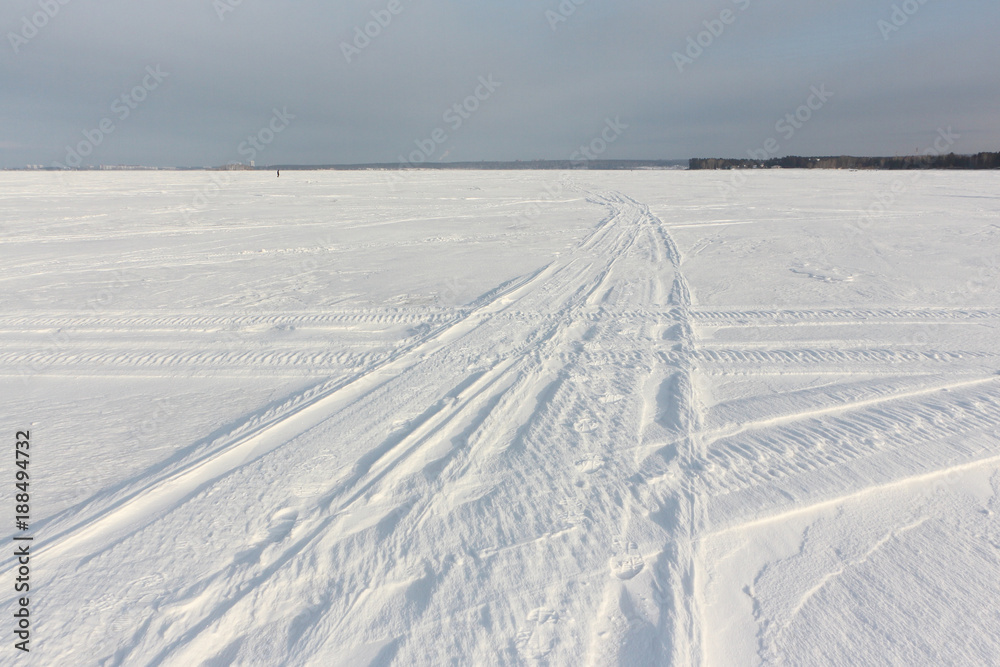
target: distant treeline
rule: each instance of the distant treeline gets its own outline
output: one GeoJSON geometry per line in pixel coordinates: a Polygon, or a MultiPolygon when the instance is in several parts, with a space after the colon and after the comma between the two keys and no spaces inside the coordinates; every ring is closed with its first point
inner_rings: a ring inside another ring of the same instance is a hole
{"type": "Polygon", "coordinates": [[[581,159],[575,160],[492,161],[464,162],[385,163],[328,165],[276,165],[269,167],[257,167],[258,169],[309,170],[321,169],[328,170],[388,170],[411,169],[466,170],[578,170],[582,169],[599,170],[664,169],[683,168],[687,162],[683,160],[621,160],[581,159]]]}
{"type": "MultiPolygon", "coordinates": [[[[462,162],[386,163],[311,165],[286,164],[282,165],[251,165],[240,163],[231,163],[223,166],[183,167],[103,166],[82,166],[73,170],[130,170],[151,169],[172,171],[203,170],[221,171],[326,170],[358,171],[363,170],[395,170],[418,169],[457,170],[623,170],[650,169],[684,169],[689,162],[685,160],[626,160],[581,159],[573,160],[492,161],[462,162]]],[[[26,170],[59,170],[60,167],[29,166],[26,170]]]]}
{"type": "Polygon", "coordinates": [[[870,169],[893,170],[928,169],[1000,169],[1000,153],[983,152],[975,155],[957,155],[953,153],[945,155],[924,155],[900,157],[858,157],[848,156],[826,157],[809,157],[791,156],[766,160],[707,158],[694,158],[689,161],[689,169],[696,170],[789,168],[802,169],[870,169]]]}

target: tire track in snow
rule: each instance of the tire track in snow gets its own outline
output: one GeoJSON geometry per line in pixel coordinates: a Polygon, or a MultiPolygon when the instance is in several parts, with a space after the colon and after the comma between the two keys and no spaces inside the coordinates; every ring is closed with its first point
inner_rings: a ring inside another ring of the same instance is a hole
{"type": "MultiPolygon", "coordinates": [[[[234,492],[224,500],[247,514],[271,513],[268,529],[230,560],[206,567],[199,580],[156,601],[161,611],[105,660],[109,664],[182,662],[206,657],[266,633],[310,653],[333,643],[344,657],[354,642],[385,639],[398,662],[448,662],[426,639],[448,632],[454,657],[476,640],[477,622],[454,618],[434,604],[464,586],[454,610],[479,610],[497,651],[482,660],[573,663],[589,648],[591,662],[698,664],[702,659],[701,541],[717,532],[784,517],[890,484],[918,483],[988,459],[915,475],[897,460],[918,440],[920,465],[933,463],[946,449],[954,460],[982,455],[1000,414],[1000,394],[982,374],[994,357],[982,353],[885,345],[877,349],[836,349],[808,343],[710,345],[698,339],[699,327],[808,326],[935,323],[992,325],[1000,310],[859,308],[715,310],[698,306],[682,270],[683,256],[666,226],[642,204],[617,193],[589,194],[608,214],[578,246],[538,272],[503,285],[464,308],[357,309],[277,316],[184,314],[0,316],[1,335],[65,327],[85,333],[256,330],[278,327],[359,332],[409,328],[396,349],[275,350],[219,354],[180,347],[143,354],[142,349],[97,350],[82,338],[58,355],[30,357],[74,370],[90,364],[139,369],[348,366],[350,378],[326,381],[189,448],[183,457],[77,506],[41,527],[51,532],[46,559],[87,561],[132,539],[168,534],[202,506],[201,493],[242,470],[260,486],[280,482],[287,468],[268,469],[281,452],[324,446],[320,434],[346,453],[325,468],[321,489],[291,508],[261,507],[234,492]],[[741,422],[736,406],[710,414],[699,396],[700,374],[864,372],[866,377],[941,372],[970,374],[968,382],[906,385],[790,400],[786,409],[741,422]],[[257,616],[261,600],[306,600],[316,607],[303,617],[257,616]],[[875,486],[841,485],[864,465],[885,460],[893,464],[875,486]],[[836,469],[844,472],[813,495],[779,496],[836,469]],[[811,443],[830,436],[848,444],[837,452],[818,453],[811,443]],[[957,432],[965,442],[936,443],[957,432]],[[598,616],[618,619],[602,628],[598,616]]],[[[7,346],[0,364],[27,360],[31,350],[7,346]]]]}
{"type": "Polygon", "coordinates": [[[790,413],[783,413],[760,419],[749,420],[743,419],[704,433],[705,437],[713,442],[735,437],[747,432],[780,426],[810,419],[849,412],[872,407],[891,402],[922,397],[941,392],[949,392],[984,385],[1000,383],[1000,375],[961,381],[951,381],[887,392],[873,397],[848,398],[836,404],[819,406],[790,413]]]}
{"type": "Polygon", "coordinates": [[[741,493],[762,498],[755,504],[759,510],[769,505],[754,489],[765,489],[772,497],[770,503],[788,500],[773,492],[782,489],[794,494],[799,502],[808,502],[811,494],[848,493],[860,484],[849,472],[879,461],[880,475],[893,474],[908,476],[911,468],[933,465],[933,461],[977,460],[995,450],[994,440],[1000,433],[1000,389],[993,378],[961,388],[914,393],[807,416],[797,420],[781,421],[770,427],[721,438],[713,443],[701,463],[706,494],[711,497],[715,516],[738,517],[744,512],[739,507],[741,493]],[[810,478],[808,485],[795,480],[810,478]]]}
{"type": "Polygon", "coordinates": [[[680,446],[682,470],[686,471],[678,499],[684,508],[683,523],[684,534],[678,545],[677,564],[679,577],[674,584],[674,595],[682,597],[675,607],[684,610],[684,618],[674,629],[674,664],[700,664],[702,660],[702,643],[701,603],[697,592],[700,588],[697,582],[700,556],[696,539],[704,524],[704,511],[697,482],[690,473],[705,450],[705,442],[701,434],[704,429],[704,409],[698,397],[694,377],[696,372],[697,350],[692,311],[693,299],[691,290],[682,268],[683,257],[675,241],[664,223],[650,212],[648,206],[644,206],[644,212],[660,235],[675,273],[670,299],[670,303],[681,310],[680,348],[674,353],[667,353],[668,364],[676,364],[681,370],[676,397],[679,413],[683,414],[681,425],[684,432],[680,446]]]}
{"type": "MultiPolygon", "coordinates": [[[[607,243],[618,250],[610,253],[611,262],[603,269],[588,262],[583,272],[571,268],[581,264],[579,260],[570,260],[565,271],[556,271],[549,285],[541,288],[537,296],[552,305],[552,294],[562,294],[565,300],[557,311],[558,317],[550,318],[542,328],[548,332],[534,336],[535,342],[517,356],[523,360],[513,383],[500,395],[488,401],[459,437],[467,445],[448,462],[454,469],[443,474],[428,492],[421,494],[406,512],[410,527],[396,538],[401,549],[414,538],[426,517],[444,502],[446,508],[450,502],[449,484],[460,483],[478,458],[471,455],[474,450],[492,449],[501,444],[508,452],[523,453],[529,441],[542,436],[529,425],[534,424],[543,429],[562,423],[580,423],[578,416],[587,412],[577,401],[565,404],[569,395],[557,388],[565,382],[560,380],[551,398],[541,399],[522,419],[528,419],[517,427],[517,402],[531,403],[529,397],[554,378],[565,377],[566,361],[551,362],[561,358],[557,350],[575,347],[578,336],[585,335],[586,327],[581,328],[581,313],[602,289],[619,253],[627,251],[634,241],[626,235],[611,233],[610,223],[605,223],[598,232],[603,234],[607,243]],[[514,441],[507,441],[515,431],[514,441]],[[514,422],[506,415],[515,415],[514,422]]],[[[526,541],[524,545],[538,544],[540,540],[553,539],[564,531],[557,531],[526,541]]],[[[595,248],[595,243],[584,244],[588,250],[595,248]]],[[[530,297],[515,305],[523,306],[530,297]]],[[[609,253],[604,251],[605,262],[609,253]]]]}
{"type": "MultiPolygon", "coordinates": [[[[284,567],[317,543],[333,534],[352,535],[355,529],[344,523],[356,505],[363,505],[364,497],[374,492],[420,451],[447,438],[449,428],[472,408],[483,402],[511,371],[513,360],[509,359],[488,371],[474,374],[447,393],[446,399],[431,408],[419,419],[407,427],[404,437],[393,439],[380,449],[370,452],[356,466],[349,479],[338,486],[337,493],[326,496],[318,503],[325,509],[301,526],[293,542],[278,552],[267,565],[249,579],[233,578],[241,563],[235,562],[192,587],[208,589],[210,584],[220,585],[223,591],[211,590],[210,599],[195,605],[207,610],[201,618],[155,656],[150,664],[158,664],[193,641],[231,610],[263,586],[284,567]]],[[[391,511],[393,522],[398,524],[413,510],[412,506],[401,511],[397,508],[391,511]]],[[[354,610],[363,596],[364,592],[349,605],[348,614],[354,610]]]]}
{"type": "MultiPolygon", "coordinates": [[[[413,431],[373,452],[355,468],[355,473],[334,487],[324,500],[329,507],[320,527],[308,533],[311,540],[295,540],[294,553],[281,556],[281,562],[286,563],[304,550],[311,541],[338,535],[337,523],[348,509],[367,498],[385,493],[398,481],[395,471],[400,471],[404,477],[411,472],[403,464],[417,453],[449,439],[452,427],[459,428],[464,417],[473,407],[486,408],[499,403],[491,396],[507,384],[502,379],[510,363],[501,361],[496,371],[472,380],[472,386],[478,385],[487,375],[491,378],[482,391],[475,390],[474,397],[455,410],[445,407],[429,410],[423,420],[413,426],[413,431]]],[[[600,287],[608,272],[579,257],[574,257],[539,273],[542,278],[528,290],[513,289],[491,298],[473,327],[482,332],[489,323],[491,315],[514,305],[526,306],[535,301],[535,309],[541,312],[552,307],[553,299],[564,299],[558,317],[542,320],[541,334],[530,333],[524,337],[528,347],[523,350],[508,349],[505,358],[520,357],[526,353],[543,361],[559,357],[550,349],[538,346],[549,340],[556,340],[553,349],[574,344],[574,328],[580,331],[580,312],[587,307],[587,301],[600,287]]],[[[204,601],[203,609],[215,609],[156,659],[161,659],[195,642],[198,636],[239,601],[226,598],[215,603],[204,601]]],[[[612,234],[613,228],[605,223],[596,233],[605,237],[587,246],[588,253],[596,258],[614,259],[614,254],[606,248],[628,248],[628,231],[612,234]]],[[[444,352],[462,337],[449,330],[434,340],[439,352],[444,352]]],[[[281,569],[268,568],[263,578],[255,578],[239,590],[257,589],[281,569]]],[[[406,371],[412,373],[427,365],[422,361],[430,356],[414,354],[423,357],[406,371]]],[[[480,421],[485,422],[493,412],[481,410],[480,421]]],[[[399,377],[400,369],[385,369],[399,377]]],[[[537,329],[539,321],[526,323],[537,329]]],[[[505,326],[498,329],[497,333],[504,333],[505,326]]]]}
{"type": "Polygon", "coordinates": [[[495,291],[467,314],[433,331],[429,335],[362,375],[309,391],[310,397],[297,396],[290,399],[274,418],[261,424],[248,433],[243,433],[242,425],[235,428],[232,435],[220,437],[208,452],[182,464],[165,474],[156,474],[153,480],[138,480],[109,507],[95,514],[87,513],[86,506],[72,509],[73,515],[85,513],[87,518],[49,537],[39,553],[52,558],[63,557],[90,544],[111,542],[110,536],[137,531],[154,517],[187,500],[207,484],[260,457],[320,423],[347,404],[382,383],[384,375],[398,374],[477,325],[474,318],[478,311],[487,311],[528,286],[547,271],[543,269],[527,277],[511,282],[495,291]]]}
{"type": "MultiPolygon", "coordinates": [[[[607,585],[601,610],[605,616],[618,605],[625,616],[645,616],[646,631],[636,628],[619,635],[620,648],[608,652],[597,637],[591,641],[590,664],[628,660],[668,661],[673,664],[696,664],[701,658],[698,602],[693,594],[696,571],[695,536],[701,523],[697,488],[689,474],[669,477],[668,489],[663,492],[640,482],[633,467],[628,474],[630,490],[639,499],[639,507],[623,506],[616,556],[612,560],[612,570],[621,583],[607,585]],[[667,533],[658,546],[648,539],[634,540],[630,537],[649,533],[651,523],[667,533]],[[651,644],[639,659],[638,645],[651,644]],[[656,611],[649,608],[650,600],[655,600],[656,611]],[[650,575],[639,576],[645,569],[650,575]]],[[[625,203],[632,218],[648,233],[654,266],[649,269],[658,281],[661,275],[655,264],[670,266],[673,274],[670,286],[653,284],[644,296],[648,301],[666,297],[669,308],[646,320],[654,325],[655,337],[635,340],[634,353],[588,353],[587,361],[594,364],[599,359],[623,369],[645,369],[644,378],[633,377],[631,390],[634,394],[650,377],[658,386],[655,409],[646,408],[642,422],[652,419],[676,431],[679,468],[686,471],[700,454],[703,413],[693,383],[695,341],[691,313],[693,297],[682,268],[682,254],[662,222],[646,206],[618,193],[616,199],[625,203]],[[654,354],[661,333],[675,347],[670,359],[654,354]]],[[[644,446],[642,424],[634,439],[644,446]]]]}
{"type": "Polygon", "coordinates": [[[907,487],[919,487],[925,483],[952,476],[983,467],[990,467],[1000,464],[1000,453],[980,459],[943,467],[935,470],[926,471],[854,489],[840,495],[825,498],[810,504],[801,504],[790,509],[756,516],[748,520],[719,525],[711,532],[706,533],[698,539],[705,541],[727,534],[751,529],[838,507],[849,501],[870,496],[876,496],[881,493],[907,487]]]}
{"type": "Polygon", "coordinates": [[[975,322],[1000,319],[1000,310],[977,308],[944,308],[931,306],[924,308],[876,308],[870,309],[848,308],[813,309],[774,309],[721,310],[702,308],[693,311],[692,316],[697,323],[725,326],[738,326],[752,324],[756,326],[786,326],[820,324],[858,324],[865,325],[877,323],[912,322],[920,324],[958,322],[975,322]]]}

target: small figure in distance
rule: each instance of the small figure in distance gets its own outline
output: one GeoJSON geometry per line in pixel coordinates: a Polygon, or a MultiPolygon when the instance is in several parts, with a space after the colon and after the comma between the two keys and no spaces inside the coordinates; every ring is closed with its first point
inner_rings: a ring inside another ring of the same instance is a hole
{"type": "Polygon", "coordinates": [[[280,178],[280,170],[281,169],[277,170],[277,177],[280,178]]]}

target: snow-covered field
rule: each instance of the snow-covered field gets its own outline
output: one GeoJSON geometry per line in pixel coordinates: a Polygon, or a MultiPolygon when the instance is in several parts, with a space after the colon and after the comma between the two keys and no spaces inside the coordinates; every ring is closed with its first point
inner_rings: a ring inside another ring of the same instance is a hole
{"type": "Polygon", "coordinates": [[[1000,665],[1000,174],[988,173],[765,172],[734,183],[728,172],[615,172],[411,172],[391,181],[378,172],[310,172],[209,174],[204,172],[6,173],[0,176],[0,397],[9,446],[2,459],[4,636],[13,641],[14,431],[31,428],[32,654],[0,651],[2,664],[73,665],[1000,665]]]}

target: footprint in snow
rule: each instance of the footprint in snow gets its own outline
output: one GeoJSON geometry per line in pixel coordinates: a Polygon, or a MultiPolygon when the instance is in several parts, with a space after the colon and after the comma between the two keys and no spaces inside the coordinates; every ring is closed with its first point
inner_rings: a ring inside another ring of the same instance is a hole
{"type": "Polygon", "coordinates": [[[282,541],[290,534],[298,517],[298,512],[293,509],[286,509],[277,513],[272,517],[271,524],[268,530],[268,541],[274,543],[282,541]]]}
{"type": "Polygon", "coordinates": [[[610,561],[611,570],[614,576],[621,580],[630,580],[639,574],[644,569],[644,561],[635,543],[622,540],[615,540],[614,544],[618,552],[610,561]]]}
{"type": "Polygon", "coordinates": [[[258,564],[264,551],[269,545],[279,543],[288,537],[295,525],[299,513],[292,509],[285,509],[278,512],[272,517],[265,536],[259,537],[248,548],[238,552],[233,559],[233,564],[258,564]]]}
{"type": "Polygon", "coordinates": [[[827,283],[835,283],[850,282],[854,281],[855,276],[849,272],[836,267],[819,267],[807,263],[791,267],[789,271],[809,278],[827,283]]]}
{"type": "Polygon", "coordinates": [[[527,626],[518,633],[515,641],[523,655],[533,662],[544,661],[553,648],[556,639],[555,635],[556,627],[560,620],[559,612],[542,606],[530,612],[526,620],[527,626]]]}
{"type": "Polygon", "coordinates": [[[591,474],[595,473],[604,467],[606,460],[602,457],[598,455],[591,455],[589,456],[577,461],[575,465],[580,471],[587,474],[591,474]]]}

